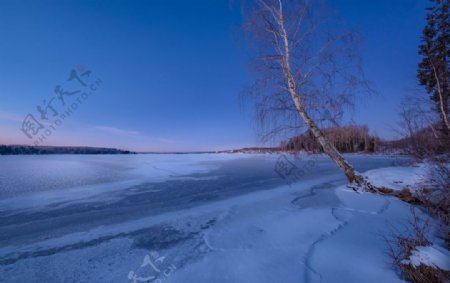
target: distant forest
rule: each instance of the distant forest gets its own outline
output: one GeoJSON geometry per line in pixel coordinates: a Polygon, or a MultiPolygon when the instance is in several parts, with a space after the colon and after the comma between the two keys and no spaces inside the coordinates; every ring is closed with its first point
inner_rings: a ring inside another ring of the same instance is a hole
{"type": "MultiPolygon", "coordinates": [[[[425,148],[428,153],[433,152],[437,154],[441,154],[445,152],[450,152],[450,142],[440,144],[436,138],[437,134],[435,129],[438,125],[419,129],[400,139],[389,141],[382,140],[376,136],[370,135],[367,126],[354,125],[352,126],[326,128],[322,129],[323,133],[336,148],[340,153],[347,153],[366,152],[370,153],[377,152],[393,152],[405,154],[424,154],[427,152],[420,152],[425,148]]],[[[322,153],[323,150],[310,131],[304,133],[281,143],[280,148],[281,151],[305,151],[317,153],[322,153]]]]}
{"type": "Polygon", "coordinates": [[[84,147],[67,147],[45,146],[38,146],[16,145],[0,145],[0,155],[23,155],[56,154],[133,154],[134,152],[123,150],[111,148],[84,147]]]}
{"type": "MultiPolygon", "coordinates": [[[[323,133],[336,148],[340,153],[366,152],[375,152],[379,140],[377,137],[369,135],[369,131],[367,126],[347,126],[345,127],[335,127],[322,129],[323,133]]],[[[286,141],[281,143],[280,148],[285,151],[297,151],[301,150],[318,153],[323,152],[323,149],[317,141],[311,131],[307,131],[306,133],[292,138],[286,141]]]]}

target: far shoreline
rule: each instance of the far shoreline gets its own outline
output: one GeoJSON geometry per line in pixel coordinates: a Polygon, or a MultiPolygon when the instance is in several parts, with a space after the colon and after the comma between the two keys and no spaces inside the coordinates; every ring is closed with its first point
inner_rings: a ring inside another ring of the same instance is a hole
{"type": "MultiPolygon", "coordinates": [[[[270,147],[256,147],[226,150],[208,151],[165,151],[167,152],[143,151],[144,152],[126,150],[114,148],[82,146],[39,146],[17,145],[0,145],[0,155],[81,155],[133,155],[137,154],[148,155],[172,155],[205,154],[262,154],[266,155],[295,154],[325,154],[322,152],[302,151],[289,151],[278,148],[270,147]]],[[[397,151],[392,152],[386,151],[373,152],[363,151],[359,151],[357,152],[344,152],[341,154],[352,155],[369,155],[392,156],[408,156],[408,154],[397,151]]]]}

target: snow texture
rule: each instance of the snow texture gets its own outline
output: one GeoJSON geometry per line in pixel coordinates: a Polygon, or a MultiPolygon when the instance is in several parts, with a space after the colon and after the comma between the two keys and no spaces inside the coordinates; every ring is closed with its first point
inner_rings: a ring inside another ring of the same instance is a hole
{"type": "Polygon", "coordinates": [[[415,267],[417,267],[422,264],[435,268],[436,267],[446,271],[450,271],[450,253],[443,248],[435,245],[430,246],[418,246],[413,250],[409,260],[405,260],[401,263],[410,264],[415,267]]]}
{"type": "MultiPolygon", "coordinates": [[[[277,282],[403,282],[390,264],[382,234],[387,234],[389,225],[400,227],[410,218],[409,205],[395,198],[365,193],[356,193],[346,187],[345,177],[326,156],[317,156],[311,163],[311,156],[303,155],[292,162],[305,173],[291,184],[274,171],[279,155],[206,155],[158,155],[70,157],[68,168],[82,171],[74,175],[82,179],[71,187],[57,178],[64,176],[68,180],[74,180],[70,170],[64,173],[64,157],[19,157],[0,160],[2,168],[14,166],[18,172],[8,170],[0,172],[0,241],[0,282],[179,282],[256,283],[277,282]],[[30,186],[31,180],[14,180],[20,176],[28,176],[39,181],[36,187],[30,186]],[[47,168],[57,168],[61,171],[56,179],[47,168]],[[94,170],[83,179],[85,165],[94,170]],[[91,178],[96,172],[107,177],[100,180],[91,178]]],[[[377,169],[392,166],[392,158],[384,156],[346,156],[359,172],[376,169],[369,174],[374,178],[387,175],[393,168],[377,169]]],[[[404,174],[417,168],[402,168],[404,174]]]]}
{"type": "Polygon", "coordinates": [[[369,180],[372,184],[378,187],[384,187],[389,188],[395,190],[401,190],[405,188],[412,189],[415,184],[422,182],[425,180],[428,173],[428,166],[422,164],[418,165],[405,167],[394,167],[378,169],[370,170],[364,174],[369,180]]]}

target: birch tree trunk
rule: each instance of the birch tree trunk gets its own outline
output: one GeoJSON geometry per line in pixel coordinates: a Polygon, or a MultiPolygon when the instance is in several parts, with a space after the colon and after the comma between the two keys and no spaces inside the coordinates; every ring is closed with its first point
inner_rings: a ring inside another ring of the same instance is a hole
{"type": "Polygon", "coordinates": [[[273,16],[275,17],[275,21],[278,25],[278,30],[282,40],[283,49],[281,51],[281,64],[285,77],[288,91],[299,114],[325,152],[338,166],[344,173],[350,183],[354,182],[362,186],[364,179],[356,173],[354,169],[343,157],[334,146],[329,141],[311,117],[309,116],[301,97],[297,92],[297,86],[292,72],[290,58],[290,48],[288,35],[285,28],[282,5],[281,0],[279,0],[279,7],[278,11],[274,11],[273,16]]]}
{"type": "Polygon", "coordinates": [[[439,110],[444,124],[447,128],[447,133],[449,133],[450,131],[450,124],[448,118],[448,105],[446,100],[448,99],[447,96],[444,96],[441,86],[440,80],[438,74],[438,73],[432,61],[433,60],[430,60],[430,64],[432,67],[434,78],[435,78],[436,86],[439,98],[439,110]]]}

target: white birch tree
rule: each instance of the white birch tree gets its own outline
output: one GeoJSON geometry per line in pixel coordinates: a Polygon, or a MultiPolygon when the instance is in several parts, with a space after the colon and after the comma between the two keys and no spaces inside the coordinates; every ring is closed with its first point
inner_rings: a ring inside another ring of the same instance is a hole
{"type": "Polygon", "coordinates": [[[305,0],[290,1],[276,0],[256,0],[247,10],[245,28],[248,33],[249,41],[257,54],[253,66],[256,75],[255,82],[247,92],[255,103],[260,123],[267,131],[266,136],[281,135],[286,132],[295,133],[306,128],[310,130],[327,155],[332,159],[343,172],[350,183],[355,183],[370,190],[378,190],[358,174],[354,169],[325,136],[313,117],[319,117],[325,108],[329,106],[329,101],[340,101],[339,107],[350,105],[355,91],[362,89],[368,90],[368,86],[361,71],[358,59],[353,50],[355,38],[355,32],[343,32],[340,27],[334,28],[332,23],[326,21],[326,12],[318,1],[311,3],[305,0]]]}

